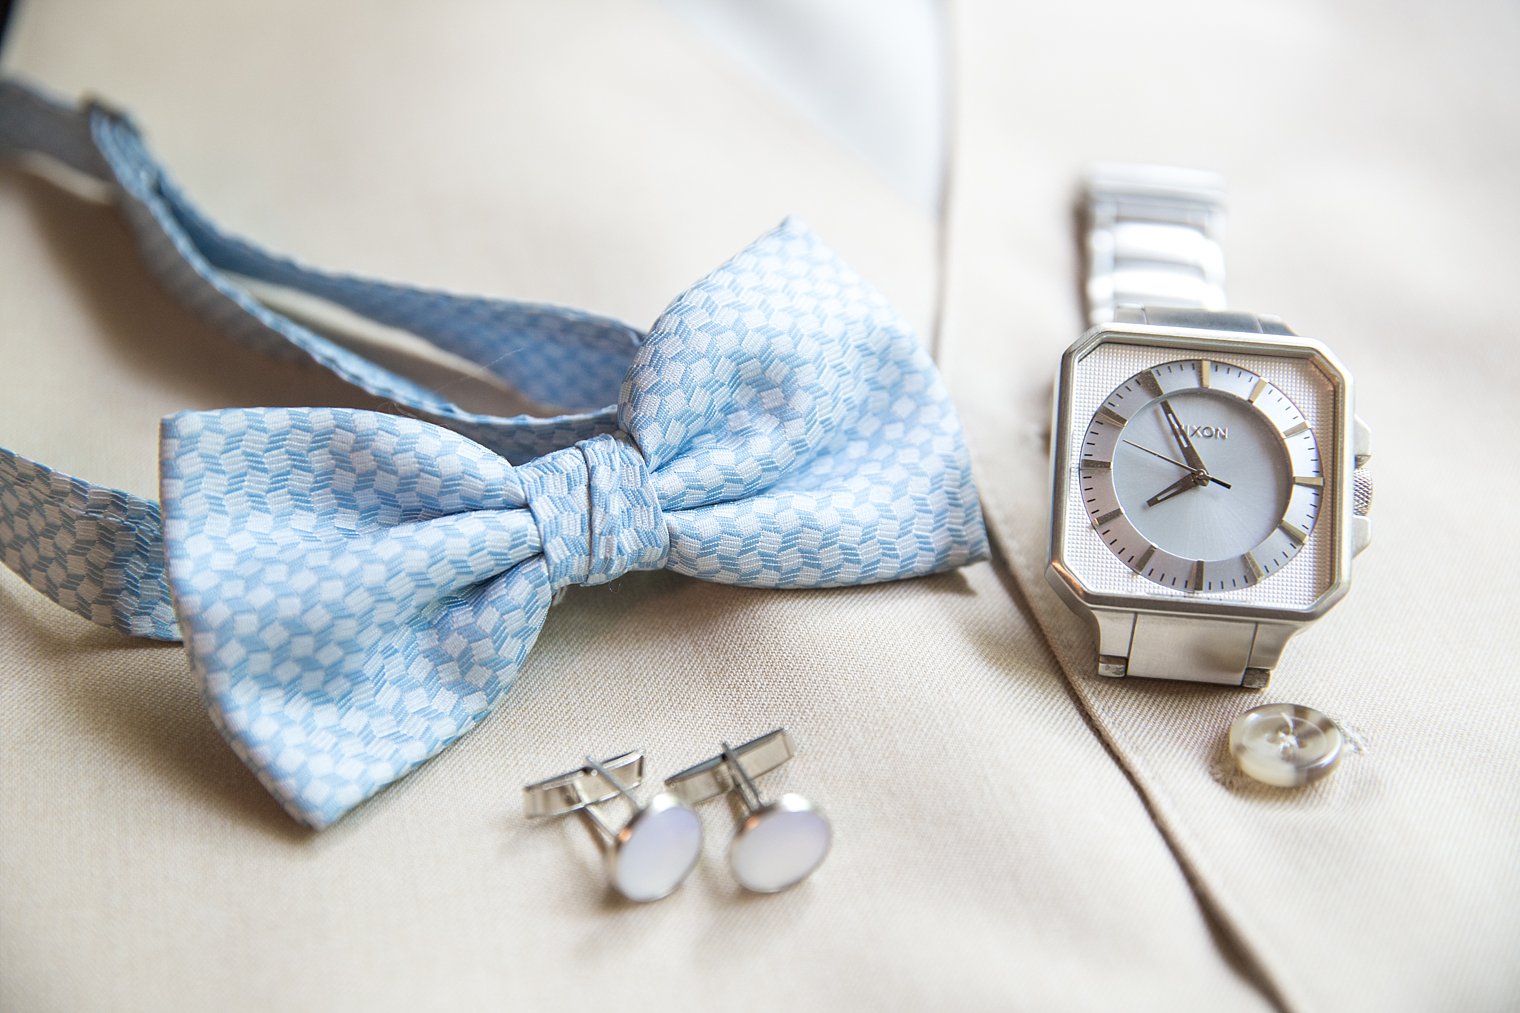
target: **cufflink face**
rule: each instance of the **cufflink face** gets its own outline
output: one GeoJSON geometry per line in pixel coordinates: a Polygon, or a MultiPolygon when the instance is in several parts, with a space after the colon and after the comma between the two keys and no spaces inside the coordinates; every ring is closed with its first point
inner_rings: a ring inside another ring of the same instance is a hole
{"type": "Polygon", "coordinates": [[[606,856],[609,885],[626,899],[640,903],[662,899],[676,890],[691,872],[701,854],[703,835],[700,819],[692,808],[671,792],[660,792],[646,805],[640,805],[630,790],[643,782],[644,754],[635,751],[601,761],[587,756],[585,766],[524,787],[524,814],[531,819],[577,814],[591,827],[606,856]],[[633,811],[623,827],[614,830],[594,808],[621,795],[633,811]]]}
{"type": "Polygon", "coordinates": [[[787,889],[811,875],[826,858],[831,844],[831,827],[827,820],[803,796],[789,793],[749,815],[741,824],[729,850],[729,864],[736,879],[745,889],[760,893],[774,893],[787,889]]]}
{"type": "Polygon", "coordinates": [[[645,902],[661,899],[675,891],[692,871],[700,855],[703,837],[701,821],[697,813],[668,792],[662,792],[636,813],[616,836],[607,854],[610,882],[620,894],[632,901],[645,902]]]}
{"type": "Polygon", "coordinates": [[[785,729],[778,729],[735,747],[723,742],[722,753],[666,778],[667,789],[692,805],[734,792],[745,812],[729,850],[728,861],[736,880],[747,890],[760,893],[775,893],[790,888],[810,876],[827,857],[833,835],[828,821],[806,798],[789,792],[773,802],[764,801],[752,779],[787,763],[795,753],[785,729]]]}
{"type": "Polygon", "coordinates": [[[1232,724],[1229,736],[1230,750],[1242,772],[1261,783],[1288,788],[1303,786],[1329,773],[1338,763],[1343,747],[1344,735],[1332,719],[1315,709],[1299,705],[1280,703],[1260,706],[1244,712],[1232,724]]]}

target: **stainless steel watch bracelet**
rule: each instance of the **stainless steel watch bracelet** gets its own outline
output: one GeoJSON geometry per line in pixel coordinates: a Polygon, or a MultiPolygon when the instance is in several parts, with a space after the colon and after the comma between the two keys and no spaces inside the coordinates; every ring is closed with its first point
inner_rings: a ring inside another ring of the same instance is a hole
{"type": "MultiPolygon", "coordinates": [[[[1087,272],[1085,290],[1090,325],[1114,322],[1281,335],[1294,334],[1280,318],[1225,310],[1222,240],[1224,221],[1223,182],[1212,173],[1162,167],[1114,164],[1097,166],[1089,178],[1085,207],[1087,272]]],[[[1098,629],[1099,674],[1263,687],[1299,624],[1097,607],[1091,610],[1098,629]]],[[[1363,467],[1366,427],[1357,425],[1358,458],[1354,484],[1355,513],[1364,517],[1370,498],[1370,482],[1363,467]]],[[[1355,534],[1358,551],[1370,528],[1359,521],[1355,534]]]]}

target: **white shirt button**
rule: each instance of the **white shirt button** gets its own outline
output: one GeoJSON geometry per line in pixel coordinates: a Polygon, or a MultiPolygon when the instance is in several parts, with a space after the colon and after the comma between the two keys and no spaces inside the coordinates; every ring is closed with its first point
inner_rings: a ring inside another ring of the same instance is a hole
{"type": "Polygon", "coordinates": [[[1242,772],[1260,782],[1280,787],[1299,787],[1327,774],[1338,762],[1343,747],[1343,734],[1334,721],[1320,711],[1300,705],[1280,703],[1260,706],[1242,713],[1232,724],[1229,737],[1230,750],[1242,772]]]}

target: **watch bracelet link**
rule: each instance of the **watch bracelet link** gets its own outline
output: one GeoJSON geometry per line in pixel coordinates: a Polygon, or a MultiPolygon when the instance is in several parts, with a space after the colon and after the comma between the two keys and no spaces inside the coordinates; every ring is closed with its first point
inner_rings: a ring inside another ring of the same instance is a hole
{"type": "Polygon", "coordinates": [[[1295,336],[1294,332],[1279,317],[1235,311],[1148,305],[1141,306],[1121,305],[1116,308],[1112,321],[1122,323],[1135,323],[1165,326],[1295,336]]]}
{"type": "Polygon", "coordinates": [[[1293,625],[1197,616],[1099,609],[1093,611],[1098,627],[1098,674],[1109,678],[1138,677],[1260,688],[1266,686],[1287,642],[1297,629],[1293,625]]]}
{"type": "Polygon", "coordinates": [[[1221,178],[1211,173],[1167,167],[1102,163],[1089,174],[1085,203],[1086,302],[1090,325],[1112,322],[1120,307],[1163,306],[1204,310],[1225,309],[1223,250],[1224,186],[1221,178]]]}

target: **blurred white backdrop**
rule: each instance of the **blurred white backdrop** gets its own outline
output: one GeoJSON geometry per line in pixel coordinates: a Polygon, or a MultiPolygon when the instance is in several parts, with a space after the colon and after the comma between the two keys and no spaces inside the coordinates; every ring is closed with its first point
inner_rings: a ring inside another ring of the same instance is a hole
{"type": "Polygon", "coordinates": [[[660,0],[743,69],[869,164],[897,190],[927,212],[938,213],[946,149],[948,88],[942,4],[934,0],[660,0]]]}

